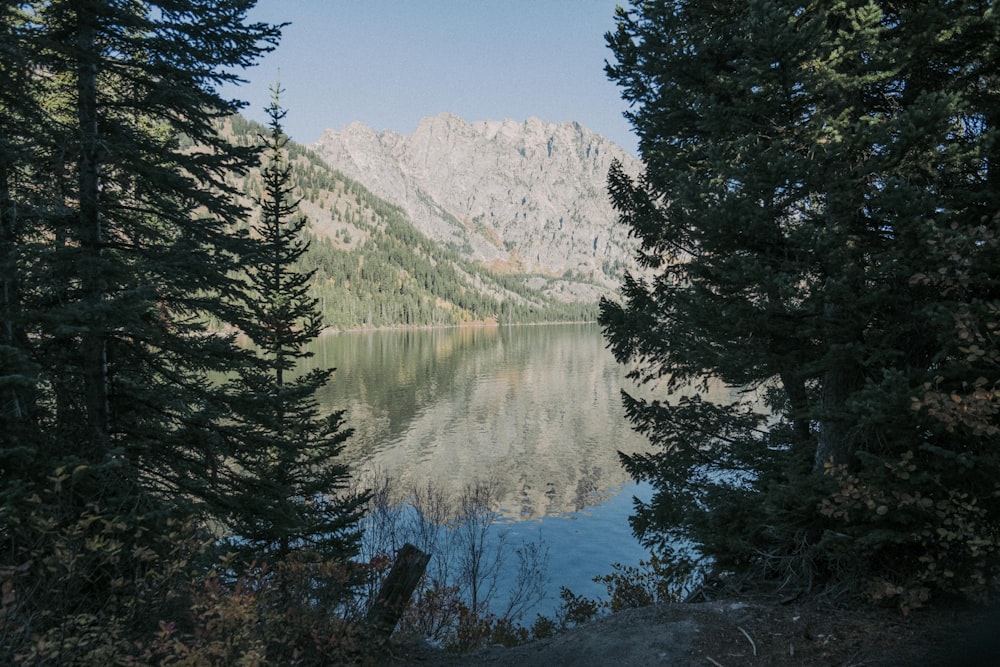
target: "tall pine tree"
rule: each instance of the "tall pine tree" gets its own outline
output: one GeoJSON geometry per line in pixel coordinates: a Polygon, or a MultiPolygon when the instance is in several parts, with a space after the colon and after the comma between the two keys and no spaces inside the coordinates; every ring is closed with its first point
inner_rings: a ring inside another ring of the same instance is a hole
{"type": "MultiPolygon", "coordinates": [[[[230,369],[241,358],[232,338],[207,329],[209,317],[238,324],[241,316],[222,298],[243,288],[234,275],[256,242],[230,231],[246,214],[225,174],[243,172],[256,162],[256,149],[235,147],[219,136],[216,125],[241,107],[218,90],[277,43],[281,27],[246,21],[252,0],[191,0],[138,3],[101,0],[4,3],[0,65],[0,151],[0,271],[3,338],[0,342],[0,419],[6,428],[0,437],[3,503],[0,529],[6,565],[41,564],[45,539],[85,540],[102,525],[131,521],[126,551],[163,543],[149,523],[170,513],[216,512],[227,478],[219,473],[225,453],[220,429],[226,406],[215,398],[208,373],[230,369]]],[[[50,602],[97,607],[113,592],[107,583],[139,573],[139,565],[123,557],[115,566],[71,579],[74,590],[61,591],[50,602]]]]}
{"type": "Polygon", "coordinates": [[[615,59],[606,70],[621,87],[647,169],[637,181],[614,168],[609,189],[622,219],[640,240],[644,276],[625,279],[623,304],[603,303],[601,321],[617,358],[635,364],[635,377],[664,386],[663,400],[625,399],[629,417],[660,449],[654,454],[623,457],[628,471],[657,488],[651,503],[638,505],[633,524],[642,540],[668,553],[675,537],[690,537],[721,571],[791,578],[806,586],[820,582],[869,582],[870,590],[925,593],[936,588],[978,593],[997,586],[1000,455],[988,440],[997,425],[998,370],[993,349],[980,369],[962,361],[963,340],[986,340],[999,277],[994,248],[997,230],[1000,22],[991,2],[905,3],[871,1],[819,2],[660,0],[618,9],[616,30],[607,36],[615,59]],[[956,404],[979,387],[981,424],[941,419],[941,394],[956,404]],[[730,402],[707,399],[704,388],[715,379],[745,391],[730,402]]]}
{"type": "Polygon", "coordinates": [[[265,164],[262,170],[263,193],[259,201],[260,217],[251,229],[259,241],[257,253],[249,258],[244,268],[249,287],[242,305],[250,313],[242,326],[258,352],[254,362],[245,366],[227,387],[235,407],[231,466],[236,472],[235,492],[229,499],[229,523],[243,552],[256,561],[282,560],[294,550],[319,555],[327,560],[344,561],[356,554],[360,534],[358,524],[365,496],[348,490],[349,470],[338,457],[352,431],[343,427],[343,412],[321,415],[315,393],[329,381],[334,369],[317,368],[295,376],[296,364],[312,355],[305,347],[323,330],[316,299],[308,294],[314,271],[300,272],[295,265],[309,248],[303,232],[308,220],[299,213],[282,121],[286,114],[280,105],[280,88],[276,83],[268,109],[269,133],[265,142],[265,164]]]}
{"type": "Polygon", "coordinates": [[[265,24],[245,24],[248,1],[139,3],[50,1],[26,4],[25,15],[35,41],[31,66],[39,97],[29,101],[44,110],[45,124],[19,131],[30,132],[45,162],[26,165],[27,181],[12,197],[24,197],[44,188],[49,198],[25,209],[34,213],[29,233],[18,240],[32,260],[18,264],[21,306],[34,320],[26,324],[33,358],[45,369],[42,424],[53,449],[52,463],[64,456],[92,466],[115,459],[150,488],[181,490],[204,461],[188,429],[201,429],[195,410],[204,403],[205,370],[221,370],[231,363],[230,341],[205,330],[207,315],[232,320],[220,296],[240,287],[230,276],[253,245],[228,231],[244,213],[222,176],[245,170],[254,160],[253,151],[232,146],[218,136],[214,124],[240,106],[219,96],[218,86],[239,79],[235,72],[275,45],[279,29],[265,24]]]}
{"type": "MultiPolygon", "coordinates": [[[[25,184],[31,181],[31,166],[38,163],[37,142],[32,140],[31,128],[40,126],[44,119],[33,99],[37,98],[37,84],[32,71],[35,53],[31,26],[18,3],[5,2],[0,5],[0,40],[4,45],[0,63],[0,471],[15,471],[32,458],[31,431],[38,368],[31,360],[19,274],[24,265],[24,241],[36,196],[25,192],[25,184]]],[[[3,488],[3,506],[24,497],[22,483],[13,480],[3,488]]]]}

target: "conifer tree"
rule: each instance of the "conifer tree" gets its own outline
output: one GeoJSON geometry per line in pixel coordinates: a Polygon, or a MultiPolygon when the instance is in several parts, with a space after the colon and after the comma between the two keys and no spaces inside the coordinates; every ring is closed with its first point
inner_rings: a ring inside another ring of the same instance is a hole
{"type": "Polygon", "coordinates": [[[323,330],[316,299],[308,292],[314,271],[301,272],[295,267],[310,245],[303,234],[308,220],[299,213],[282,121],[287,112],[280,107],[280,87],[276,83],[267,113],[269,120],[262,173],[263,187],[258,221],[251,227],[260,244],[244,269],[249,287],[243,305],[248,313],[243,329],[259,353],[228,386],[237,414],[232,434],[235,467],[239,472],[234,494],[229,500],[229,522],[243,551],[257,561],[283,559],[293,550],[308,550],[327,559],[346,560],[356,553],[359,534],[360,509],[366,498],[348,491],[349,470],[338,457],[352,431],[343,427],[343,412],[321,415],[315,395],[330,379],[334,369],[316,368],[295,375],[295,365],[313,355],[305,347],[323,330]]]}
{"type": "Polygon", "coordinates": [[[28,561],[35,536],[24,534],[23,499],[46,493],[56,469],[71,475],[59,485],[59,521],[73,521],[84,507],[136,515],[209,505],[223,493],[219,462],[224,455],[216,427],[225,413],[213,398],[208,373],[224,371],[239,361],[232,338],[208,330],[207,319],[239,320],[221,296],[242,288],[233,275],[254,242],[229,230],[245,213],[223,175],[242,172],[255,161],[255,150],[232,146],[218,135],[215,125],[241,106],[220,96],[219,89],[276,44],[281,27],[245,21],[253,1],[111,2],[107,0],[50,0],[3,5],[5,42],[0,50],[0,76],[20,86],[0,94],[4,173],[0,175],[2,206],[4,362],[2,387],[4,420],[20,415],[17,443],[3,438],[3,537],[14,564],[28,561]]]}
{"type": "Polygon", "coordinates": [[[616,357],[635,364],[634,376],[675,394],[669,401],[625,397],[628,416],[659,448],[654,454],[624,456],[627,470],[657,488],[651,503],[639,505],[632,524],[643,541],[669,554],[677,537],[692,538],[719,570],[789,578],[803,585],[867,581],[868,589],[920,596],[937,588],[975,594],[997,587],[1000,455],[987,436],[997,428],[998,368],[994,361],[973,370],[962,358],[995,359],[996,351],[962,344],[985,340],[997,300],[998,154],[1000,123],[1000,20],[990,2],[910,4],[875,1],[816,3],[661,0],[618,9],[616,30],[606,36],[615,58],[606,71],[621,87],[647,169],[637,181],[613,168],[609,190],[622,219],[641,241],[642,275],[625,278],[622,304],[603,303],[601,321],[616,357]],[[977,428],[942,420],[942,394],[957,405],[979,389],[977,428]],[[743,389],[731,401],[710,400],[705,390],[715,380],[743,389]]]}
{"type": "Polygon", "coordinates": [[[18,263],[29,201],[18,195],[18,188],[25,178],[26,165],[33,161],[33,148],[25,129],[41,120],[36,107],[30,104],[32,85],[32,42],[27,22],[21,13],[18,3],[6,2],[0,4],[0,40],[5,46],[4,57],[0,58],[0,366],[4,371],[0,376],[0,444],[5,455],[9,455],[22,439],[22,430],[28,425],[34,374],[25,337],[18,276],[18,263]]]}
{"type": "Polygon", "coordinates": [[[216,500],[225,496],[224,404],[214,395],[210,372],[224,372],[242,361],[232,339],[207,328],[208,319],[239,323],[239,315],[222,298],[242,288],[236,270],[255,242],[230,231],[246,214],[224,176],[244,171],[256,160],[256,150],[234,147],[218,135],[217,124],[241,106],[220,96],[219,86],[239,80],[238,72],[276,44],[280,27],[246,22],[252,0],[122,2],[107,0],[49,0],[0,4],[0,425],[0,573],[5,591],[18,590],[7,608],[0,662],[32,650],[41,663],[94,664],[94,655],[134,649],[137,633],[150,631],[176,601],[174,595],[199,565],[186,557],[205,543],[178,529],[174,519],[222,512],[216,500]]]}
{"type": "Polygon", "coordinates": [[[33,171],[40,162],[39,142],[33,139],[32,129],[43,126],[44,118],[38,106],[32,102],[38,97],[38,85],[32,71],[37,53],[31,23],[24,15],[22,3],[4,2],[0,5],[0,41],[4,46],[0,52],[0,481],[0,512],[11,515],[19,513],[15,508],[23,509],[34,474],[30,473],[37,458],[39,368],[32,358],[30,342],[27,335],[28,309],[23,297],[24,281],[20,271],[32,261],[25,245],[38,197],[37,187],[31,185],[33,171]]]}

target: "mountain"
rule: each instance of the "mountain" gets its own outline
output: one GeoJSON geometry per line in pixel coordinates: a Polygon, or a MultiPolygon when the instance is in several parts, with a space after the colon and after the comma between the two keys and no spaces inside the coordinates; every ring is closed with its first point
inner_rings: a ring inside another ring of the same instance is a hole
{"type": "Polygon", "coordinates": [[[332,168],[367,187],[372,193],[398,206],[421,233],[467,260],[495,272],[526,276],[525,285],[565,302],[593,302],[617,289],[625,268],[631,265],[632,245],[611,206],[606,191],[606,176],[613,159],[621,162],[628,173],[639,174],[641,163],[614,143],[573,122],[553,124],[532,117],[522,123],[509,120],[468,123],[449,113],[423,119],[413,134],[402,135],[353,122],[339,131],[327,130],[313,149],[332,168]]]}
{"type": "MultiPolygon", "coordinates": [[[[613,296],[632,257],[624,228],[618,226],[604,190],[605,173],[615,157],[638,172],[636,161],[610,142],[573,123],[553,125],[532,119],[522,125],[506,121],[468,125],[453,115],[426,119],[415,134],[405,137],[354,124],[339,133],[328,132],[314,148],[290,142],[288,148],[300,210],[307,218],[311,245],[299,268],[313,273],[311,288],[326,323],[333,329],[496,322],[511,323],[594,320],[600,296],[613,296]]],[[[263,191],[259,168],[228,176],[229,183],[242,193],[250,214],[244,226],[259,215],[255,203],[263,191]]],[[[237,114],[218,127],[221,133],[241,145],[258,144],[267,129],[237,114]]]]}

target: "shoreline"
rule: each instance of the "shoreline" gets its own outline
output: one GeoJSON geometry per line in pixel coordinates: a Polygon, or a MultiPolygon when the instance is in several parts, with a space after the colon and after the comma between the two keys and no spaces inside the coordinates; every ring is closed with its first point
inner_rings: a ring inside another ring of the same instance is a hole
{"type": "Polygon", "coordinates": [[[379,326],[362,325],[347,328],[327,327],[321,330],[319,336],[341,334],[383,332],[398,331],[429,330],[471,328],[492,328],[530,326],[542,326],[584,324],[598,325],[597,320],[567,320],[536,322],[530,322],[500,323],[494,320],[455,324],[438,324],[379,326]]]}

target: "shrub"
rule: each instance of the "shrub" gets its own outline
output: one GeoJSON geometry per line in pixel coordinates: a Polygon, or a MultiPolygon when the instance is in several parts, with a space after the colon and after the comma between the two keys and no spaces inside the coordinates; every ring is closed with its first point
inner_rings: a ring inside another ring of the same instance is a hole
{"type": "Polygon", "coordinates": [[[53,475],[51,488],[28,499],[32,507],[11,524],[8,561],[0,566],[0,664],[23,665],[271,665],[321,665],[366,660],[374,649],[363,640],[357,621],[361,611],[352,604],[356,583],[376,571],[378,566],[324,561],[309,551],[297,551],[278,564],[240,564],[217,550],[218,541],[193,517],[170,517],[163,512],[129,513],[108,503],[90,502],[77,509],[74,482],[85,482],[86,469],[60,469],[53,475]]]}
{"type": "Polygon", "coordinates": [[[851,472],[844,466],[829,466],[827,473],[837,481],[837,490],[820,504],[820,513],[834,522],[825,539],[831,553],[843,548],[860,557],[865,594],[874,601],[895,601],[905,613],[924,604],[934,594],[951,594],[982,602],[1000,587],[1000,529],[997,505],[1000,500],[1000,481],[977,474],[976,455],[925,446],[895,458],[864,457],[864,466],[860,472],[851,472]]]}
{"type": "Polygon", "coordinates": [[[213,572],[192,595],[188,633],[178,629],[185,623],[162,622],[148,653],[158,664],[182,667],[204,665],[324,665],[354,663],[373,659],[369,653],[374,647],[366,642],[359,625],[334,612],[360,574],[354,566],[311,559],[308,553],[296,553],[274,566],[250,564],[235,581],[213,572]]]}
{"type": "Polygon", "coordinates": [[[429,568],[397,627],[400,635],[417,635],[454,651],[465,652],[496,643],[507,645],[527,640],[532,634],[519,624],[525,613],[544,596],[548,557],[547,549],[541,540],[512,545],[496,524],[499,518],[497,484],[490,480],[471,483],[453,497],[431,483],[401,491],[396,481],[383,474],[377,474],[364,485],[372,490],[361,553],[372,562],[386,563],[385,569],[373,570],[363,597],[369,601],[373,599],[388,568],[389,556],[407,541],[432,556],[429,568]],[[517,564],[513,577],[514,586],[502,600],[497,584],[502,571],[512,563],[517,564]]]}
{"type": "Polygon", "coordinates": [[[0,663],[36,665],[49,664],[74,665],[114,664],[138,658],[137,639],[156,629],[156,620],[185,608],[190,577],[206,554],[210,543],[191,518],[168,517],[160,513],[131,514],[95,501],[75,510],[69,489],[73,480],[87,474],[81,467],[73,471],[60,468],[52,478],[52,487],[27,499],[33,508],[21,516],[11,531],[12,561],[0,568],[1,611],[0,616],[0,663]]]}

